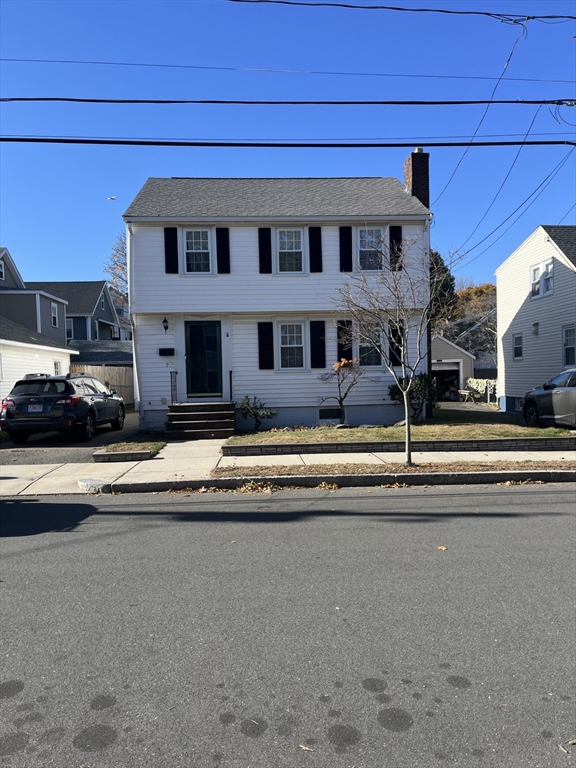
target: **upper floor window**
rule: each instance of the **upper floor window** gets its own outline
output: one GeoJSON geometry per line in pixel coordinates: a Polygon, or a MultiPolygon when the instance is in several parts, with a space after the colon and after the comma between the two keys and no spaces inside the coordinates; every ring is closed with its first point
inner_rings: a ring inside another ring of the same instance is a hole
{"type": "Polygon", "coordinates": [[[51,322],[53,327],[58,327],[58,308],[56,303],[52,302],[51,303],[51,322]]]}
{"type": "Polygon", "coordinates": [[[382,270],[383,239],[383,230],[378,227],[373,229],[358,229],[358,264],[360,269],[366,271],[382,270]]]}
{"type": "Polygon", "coordinates": [[[67,318],[66,321],[66,336],[67,340],[71,340],[74,338],[73,335],[73,322],[71,318],[67,318]]]}
{"type": "Polygon", "coordinates": [[[195,229],[195,230],[185,230],[185,269],[186,273],[212,273],[212,268],[211,263],[210,230],[195,229]]]}
{"type": "Polygon", "coordinates": [[[522,334],[513,334],[513,359],[517,360],[518,359],[522,359],[523,355],[523,343],[522,334]]]}
{"type": "Polygon", "coordinates": [[[531,268],[531,297],[536,298],[553,292],[553,259],[536,265],[531,268]]]}
{"type": "Polygon", "coordinates": [[[4,263],[1,259],[0,261],[0,280],[5,280],[5,268],[4,263]]]}
{"type": "Polygon", "coordinates": [[[105,300],[103,294],[101,297],[101,310],[105,310],[105,300]]]}
{"type": "Polygon", "coordinates": [[[563,363],[564,367],[576,366],[576,326],[571,326],[563,328],[563,363]]]}
{"type": "Polygon", "coordinates": [[[279,229],[277,232],[277,269],[278,273],[300,273],[304,272],[304,265],[303,230],[299,229],[294,230],[290,229],[279,229]]]}

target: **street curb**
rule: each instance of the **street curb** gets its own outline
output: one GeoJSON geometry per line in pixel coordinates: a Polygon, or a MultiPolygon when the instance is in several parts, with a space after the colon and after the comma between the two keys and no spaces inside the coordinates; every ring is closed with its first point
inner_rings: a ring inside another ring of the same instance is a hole
{"type": "Polygon", "coordinates": [[[111,483],[111,493],[124,493],[163,492],[173,490],[198,490],[202,488],[215,488],[221,490],[233,490],[247,483],[255,483],[271,484],[282,487],[315,487],[323,483],[335,484],[341,487],[371,487],[385,485],[405,485],[409,486],[495,484],[507,482],[542,482],[547,483],[576,482],[576,470],[520,470],[515,471],[466,472],[448,473],[406,473],[358,475],[308,475],[258,476],[239,478],[206,478],[198,480],[158,481],[127,482],[121,480],[111,483]]]}

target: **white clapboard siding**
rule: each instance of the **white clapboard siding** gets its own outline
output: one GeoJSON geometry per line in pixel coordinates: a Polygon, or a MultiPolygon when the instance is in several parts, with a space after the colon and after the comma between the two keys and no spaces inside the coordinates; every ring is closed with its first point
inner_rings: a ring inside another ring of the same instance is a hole
{"type": "Polygon", "coordinates": [[[530,236],[496,271],[497,283],[498,351],[498,396],[521,397],[530,389],[541,384],[560,372],[563,366],[562,328],[576,323],[576,269],[567,264],[565,258],[559,257],[558,249],[551,243],[545,230],[539,227],[530,236]],[[554,257],[553,276],[553,293],[537,298],[531,298],[531,267],[554,257]],[[522,334],[523,350],[522,360],[513,360],[513,338],[514,334],[522,334]],[[538,334],[534,333],[534,323],[538,323],[538,334]]]}
{"type": "Polygon", "coordinates": [[[3,398],[7,396],[17,380],[30,373],[43,373],[51,375],[55,374],[54,362],[60,362],[60,375],[65,375],[69,372],[70,354],[55,348],[53,350],[20,346],[16,346],[5,344],[0,341],[0,397],[3,398]]]}
{"type": "MultiPolygon", "coordinates": [[[[190,313],[226,313],[250,311],[333,311],[338,289],[350,278],[340,272],[339,237],[339,226],[322,226],[323,272],[299,276],[259,274],[258,226],[242,226],[230,227],[230,257],[231,273],[210,275],[165,273],[164,232],[162,227],[132,224],[130,284],[131,309],[133,313],[159,312],[190,313]]],[[[415,258],[429,247],[428,228],[406,223],[403,230],[408,252],[408,259],[415,258]]]]}
{"type": "Polygon", "coordinates": [[[135,397],[141,408],[151,407],[156,408],[166,406],[170,401],[170,371],[175,369],[175,358],[159,356],[159,348],[175,347],[175,339],[174,334],[175,328],[172,316],[168,314],[158,315],[140,315],[135,317],[135,327],[134,332],[136,375],[135,397]],[[168,331],[164,332],[162,321],[165,315],[169,323],[168,331]]]}

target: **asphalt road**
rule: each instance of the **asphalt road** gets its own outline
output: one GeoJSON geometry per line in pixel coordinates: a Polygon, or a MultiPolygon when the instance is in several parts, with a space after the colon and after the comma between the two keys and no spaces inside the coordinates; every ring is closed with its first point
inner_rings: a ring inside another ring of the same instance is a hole
{"type": "Polygon", "coordinates": [[[3,502],[0,754],[9,768],[97,768],[147,766],[158,768],[400,768],[460,766],[543,768],[574,765],[576,678],[574,586],[576,574],[575,485],[282,491],[272,495],[210,494],[155,494],[130,496],[15,498],[3,502]]]}
{"type": "Polygon", "coordinates": [[[138,433],[138,412],[128,412],[126,416],[124,429],[120,431],[114,431],[109,424],[98,426],[93,440],[89,442],[81,441],[72,433],[60,433],[56,432],[40,433],[31,436],[26,444],[15,446],[9,439],[0,443],[0,465],[21,464],[33,465],[42,464],[77,463],[91,463],[94,451],[107,445],[124,441],[138,433]]]}

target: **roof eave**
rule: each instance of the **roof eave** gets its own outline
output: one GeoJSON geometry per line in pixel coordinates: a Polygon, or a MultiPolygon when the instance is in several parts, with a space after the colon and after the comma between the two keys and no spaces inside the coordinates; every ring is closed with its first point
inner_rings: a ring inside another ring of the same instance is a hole
{"type": "Polygon", "coordinates": [[[139,216],[127,215],[123,216],[125,223],[159,223],[163,222],[178,223],[186,223],[191,221],[207,223],[234,222],[250,223],[295,221],[304,223],[322,221],[337,223],[342,221],[359,223],[384,219],[417,221],[432,220],[432,212],[423,212],[419,214],[404,214],[398,213],[390,214],[382,213],[359,216],[339,215],[316,215],[296,216],[291,214],[272,216],[202,216],[192,215],[188,217],[180,216],[139,216]]]}

